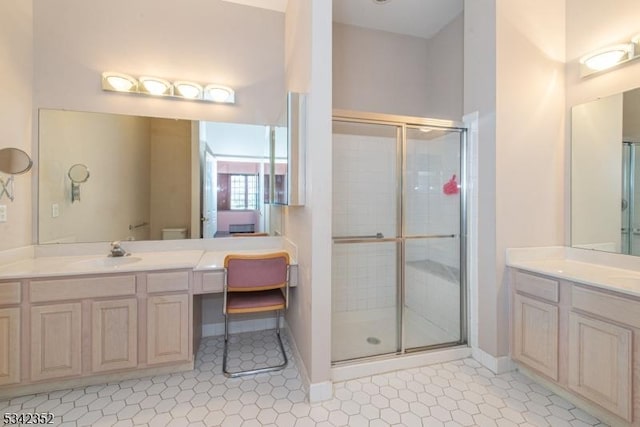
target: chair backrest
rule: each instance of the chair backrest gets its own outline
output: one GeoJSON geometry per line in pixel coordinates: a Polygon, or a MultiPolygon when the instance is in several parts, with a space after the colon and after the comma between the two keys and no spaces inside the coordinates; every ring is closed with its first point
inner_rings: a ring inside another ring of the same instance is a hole
{"type": "Polygon", "coordinates": [[[289,256],[287,252],[277,252],[266,254],[254,255],[230,254],[225,257],[224,264],[226,271],[226,285],[228,291],[250,291],[274,289],[287,287],[288,275],[289,256]]]}

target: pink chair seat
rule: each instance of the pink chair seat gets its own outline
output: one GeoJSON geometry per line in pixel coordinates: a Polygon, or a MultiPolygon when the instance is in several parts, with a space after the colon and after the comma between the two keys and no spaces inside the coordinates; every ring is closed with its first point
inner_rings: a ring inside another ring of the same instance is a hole
{"type": "Polygon", "coordinates": [[[229,293],[227,297],[227,311],[230,313],[244,313],[268,311],[284,309],[286,301],[280,289],[272,289],[274,290],[245,292],[237,292],[229,293]]]}

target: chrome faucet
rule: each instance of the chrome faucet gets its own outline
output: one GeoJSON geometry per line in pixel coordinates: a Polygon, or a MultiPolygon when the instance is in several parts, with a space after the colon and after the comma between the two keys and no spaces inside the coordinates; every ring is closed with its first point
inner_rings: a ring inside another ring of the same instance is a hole
{"type": "Polygon", "coordinates": [[[122,257],[128,255],[129,255],[126,251],[125,249],[120,246],[120,241],[115,241],[111,242],[111,251],[109,256],[114,257],[122,257]]]}

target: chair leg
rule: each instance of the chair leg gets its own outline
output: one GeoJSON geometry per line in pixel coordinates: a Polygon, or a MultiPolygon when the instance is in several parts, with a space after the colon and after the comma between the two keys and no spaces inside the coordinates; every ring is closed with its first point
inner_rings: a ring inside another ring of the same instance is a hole
{"type": "Polygon", "coordinates": [[[230,374],[227,370],[227,366],[228,346],[228,314],[225,314],[225,327],[224,340],[223,361],[223,367],[222,365],[223,374],[229,378],[230,374]]]}
{"type": "Polygon", "coordinates": [[[222,369],[225,376],[231,378],[242,376],[276,371],[284,369],[288,365],[288,360],[280,333],[280,310],[277,310],[276,319],[276,334],[283,359],[284,360],[282,364],[257,369],[234,372],[227,371],[228,343],[228,313],[225,317],[225,339],[224,344],[223,365],[222,369]]]}

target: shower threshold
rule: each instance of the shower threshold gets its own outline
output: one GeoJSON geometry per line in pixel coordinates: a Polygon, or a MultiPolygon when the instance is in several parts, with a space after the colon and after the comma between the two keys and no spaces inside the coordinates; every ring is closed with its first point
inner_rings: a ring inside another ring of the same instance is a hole
{"type": "Polygon", "coordinates": [[[467,358],[472,356],[471,348],[466,344],[457,345],[444,347],[440,346],[434,348],[400,354],[395,353],[337,362],[332,364],[331,375],[333,382],[344,381],[406,369],[410,369],[467,358]]]}

